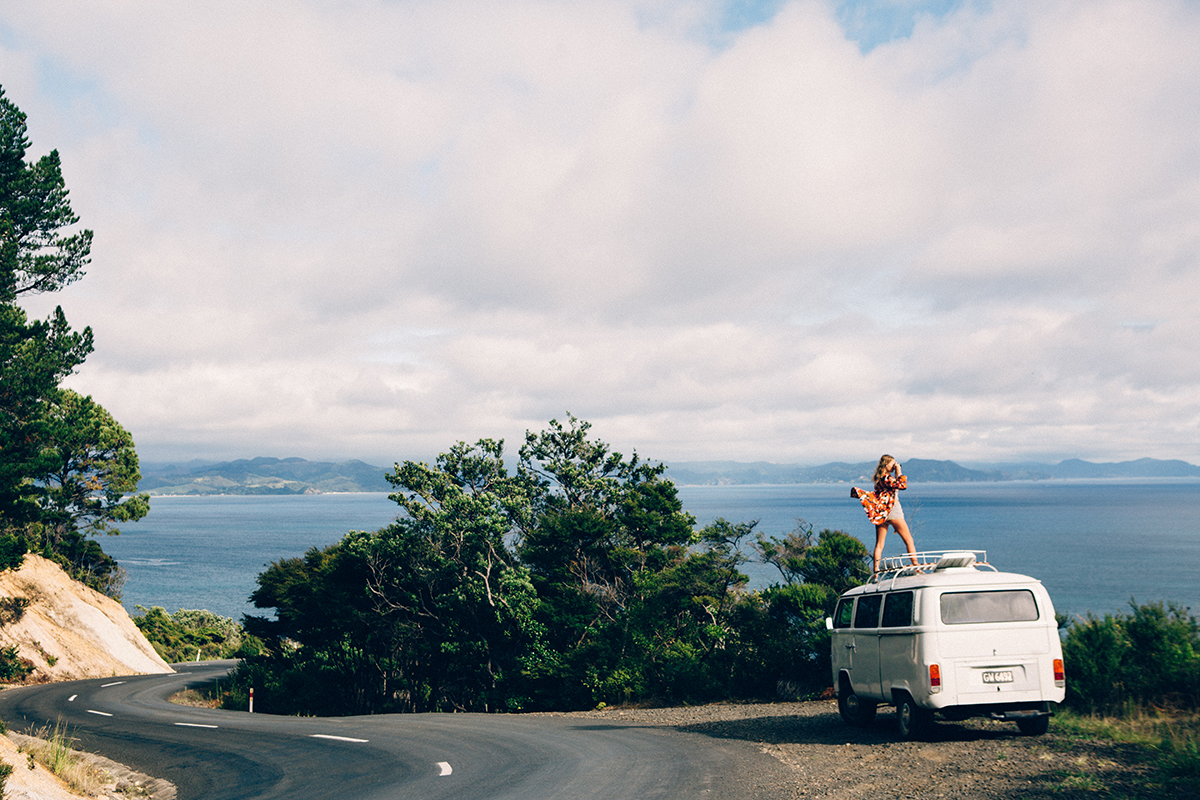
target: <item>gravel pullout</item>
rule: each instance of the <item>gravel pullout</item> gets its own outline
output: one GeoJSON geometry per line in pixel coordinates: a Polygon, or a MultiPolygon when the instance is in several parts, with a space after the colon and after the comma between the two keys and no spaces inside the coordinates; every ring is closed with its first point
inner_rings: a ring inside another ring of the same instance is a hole
{"type": "Polygon", "coordinates": [[[576,716],[652,726],[667,726],[688,732],[753,743],[789,768],[771,796],[782,798],[827,798],[831,800],[910,798],[962,798],[997,799],[1054,798],[1060,800],[1109,797],[1195,799],[1178,788],[1153,784],[1153,770],[1143,762],[1143,751],[1125,744],[1079,739],[1056,733],[1052,721],[1050,733],[1036,738],[1020,735],[1014,723],[976,720],[954,723],[939,720],[929,741],[907,743],[896,740],[894,712],[884,706],[870,728],[850,728],[839,717],[834,700],[767,704],[716,704],[694,707],[650,709],[611,708],[553,716],[576,716]]]}

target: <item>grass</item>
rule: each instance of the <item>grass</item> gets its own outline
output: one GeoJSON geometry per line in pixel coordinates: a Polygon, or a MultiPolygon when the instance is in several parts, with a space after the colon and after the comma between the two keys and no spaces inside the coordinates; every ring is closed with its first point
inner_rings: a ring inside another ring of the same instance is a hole
{"type": "Polygon", "coordinates": [[[213,682],[199,685],[194,688],[186,689],[169,696],[168,701],[175,704],[193,707],[210,708],[217,709],[222,707],[229,693],[229,685],[227,681],[223,689],[222,681],[218,680],[213,682]]]}
{"type": "MultiPolygon", "coordinates": [[[[1107,716],[1082,715],[1063,708],[1058,711],[1054,720],[1054,731],[1069,739],[1103,740],[1130,745],[1143,754],[1147,763],[1156,774],[1154,781],[1200,791],[1200,714],[1194,711],[1184,711],[1129,705],[1120,714],[1107,716]]],[[[1092,777],[1082,773],[1064,777],[1064,789],[1089,789],[1092,777]]]]}
{"type": "Polygon", "coordinates": [[[62,721],[52,728],[48,726],[40,729],[35,733],[36,740],[27,742],[19,749],[32,760],[40,763],[65,782],[77,793],[94,797],[111,779],[106,772],[87,762],[71,748],[72,741],[62,721]]]}

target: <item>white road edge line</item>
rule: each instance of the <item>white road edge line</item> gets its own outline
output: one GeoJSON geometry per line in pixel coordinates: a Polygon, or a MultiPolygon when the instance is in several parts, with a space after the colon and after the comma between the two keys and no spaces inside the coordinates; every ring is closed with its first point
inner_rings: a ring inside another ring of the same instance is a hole
{"type": "Polygon", "coordinates": [[[93,710],[88,709],[86,713],[108,717],[112,717],[113,714],[105,712],[93,710]]]}
{"type": "Polygon", "coordinates": [[[437,765],[440,769],[439,777],[451,775],[453,771],[451,765],[447,762],[438,762],[437,765]]]}
{"type": "Polygon", "coordinates": [[[358,743],[366,743],[370,741],[366,739],[345,737],[341,736],[321,734],[312,734],[309,738],[315,738],[340,741],[358,743]]]}
{"type": "Polygon", "coordinates": [[[174,725],[179,726],[201,728],[213,729],[217,729],[218,725],[204,724],[191,723],[179,722],[174,723],[174,725]]]}
{"type": "Polygon", "coordinates": [[[118,681],[101,685],[100,689],[101,688],[105,688],[113,686],[121,685],[127,682],[125,681],[118,681]]]}
{"type": "Polygon", "coordinates": [[[74,700],[79,696],[76,694],[74,695],[73,695],[68,698],[68,702],[74,702],[74,700]]]}

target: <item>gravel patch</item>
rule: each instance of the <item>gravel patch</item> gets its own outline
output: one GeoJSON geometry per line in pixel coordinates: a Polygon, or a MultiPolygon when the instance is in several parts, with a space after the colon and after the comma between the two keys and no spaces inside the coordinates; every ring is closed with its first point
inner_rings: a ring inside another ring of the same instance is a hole
{"type": "Polygon", "coordinates": [[[852,728],[841,721],[834,700],[763,704],[720,704],[675,708],[608,708],[553,716],[581,717],[630,724],[671,727],[686,732],[751,743],[786,766],[769,793],[771,797],[842,800],[909,798],[954,798],[1015,800],[1029,798],[1170,798],[1174,800],[1200,798],[1197,794],[1155,783],[1155,774],[1138,748],[1111,742],[1078,739],[1056,731],[1052,720],[1050,733],[1039,737],[1022,736],[1014,723],[973,720],[955,723],[939,720],[928,742],[898,742],[893,711],[883,706],[874,723],[866,728],[852,728]]]}

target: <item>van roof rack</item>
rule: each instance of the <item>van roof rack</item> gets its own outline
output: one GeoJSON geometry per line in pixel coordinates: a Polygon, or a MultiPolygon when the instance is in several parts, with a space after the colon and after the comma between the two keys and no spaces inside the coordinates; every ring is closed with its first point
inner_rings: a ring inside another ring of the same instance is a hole
{"type": "Polygon", "coordinates": [[[987,560],[986,551],[964,550],[944,550],[940,551],[926,551],[910,554],[906,553],[881,558],[879,571],[873,575],[869,582],[891,579],[905,575],[925,574],[940,570],[954,568],[984,568],[997,571],[987,560]]]}

